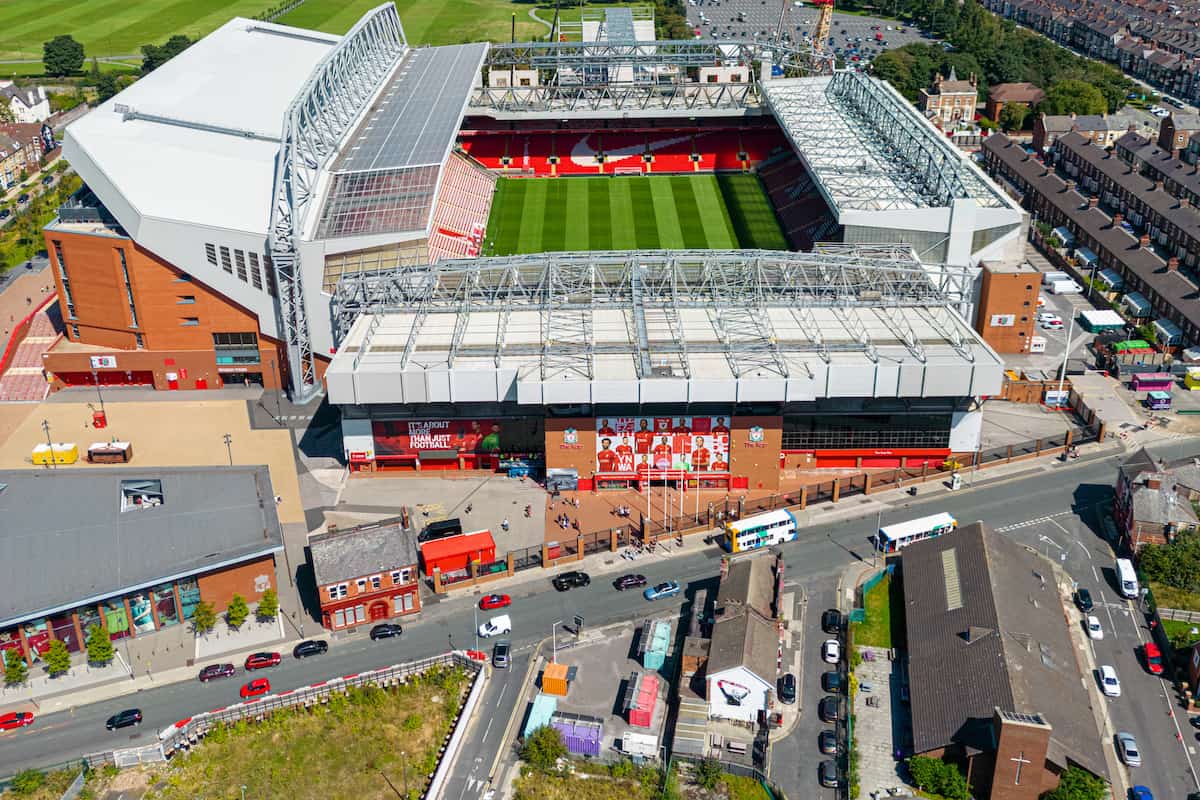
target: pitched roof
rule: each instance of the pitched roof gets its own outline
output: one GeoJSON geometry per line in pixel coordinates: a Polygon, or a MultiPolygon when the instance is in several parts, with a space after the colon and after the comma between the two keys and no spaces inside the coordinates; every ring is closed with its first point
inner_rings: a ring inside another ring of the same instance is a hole
{"type": "Polygon", "coordinates": [[[94,467],[0,471],[0,587],[0,626],[47,615],[68,608],[233,564],[253,560],[284,549],[268,469],[264,466],[173,468],[152,467],[98,469],[94,467]],[[157,504],[132,505],[122,500],[130,493],[141,495],[151,490],[163,500],[157,504]]]}
{"type": "Polygon", "coordinates": [[[309,547],[312,558],[316,583],[320,586],[406,567],[417,565],[416,533],[403,528],[398,521],[384,521],[345,529],[316,534],[309,537],[309,547]]]}
{"type": "Polygon", "coordinates": [[[903,551],[902,564],[915,752],[921,753],[955,744],[980,751],[993,750],[992,721],[994,710],[1041,714],[1053,727],[1048,759],[1063,767],[1068,759],[1101,776],[1106,774],[1098,733],[1051,564],[978,522],[950,534],[914,544],[903,551]]]}
{"type": "Polygon", "coordinates": [[[718,589],[716,605],[717,613],[731,616],[739,610],[745,608],[752,609],[767,619],[773,619],[776,583],[773,568],[773,556],[761,555],[755,557],[736,561],[731,564],[718,589]]]}
{"type": "Polygon", "coordinates": [[[768,684],[773,686],[777,673],[779,637],[775,624],[752,612],[744,612],[731,617],[720,618],[714,623],[706,671],[711,676],[733,668],[744,667],[768,684]]]}
{"type": "Polygon", "coordinates": [[[1044,98],[1044,91],[1032,83],[1021,82],[1019,83],[1003,83],[993,85],[989,91],[989,98],[997,102],[1024,102],[1036,104],[1044,98]]]}

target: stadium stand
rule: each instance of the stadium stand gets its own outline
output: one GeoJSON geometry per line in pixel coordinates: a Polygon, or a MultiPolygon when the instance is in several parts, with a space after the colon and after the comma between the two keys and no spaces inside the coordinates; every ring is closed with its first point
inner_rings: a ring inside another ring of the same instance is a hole
{"type": "Polygon", "coordinates": [[[809,250],[815,241],[827,241],[836,233],[838,226],[830,210],[817,189],[815,181],[795,153],[778,154],[759,168],[758,173],[790,245],[795,249],[809,250]]]}
{"type": "Polygon", "coordinates": [[[15,341],[16,333],[8,344],[10,355],[8,368],[0,376],[0,401],[42,401],[50,389],[43,371],[43,354],[49,350],[60,336],[50,314],[58,315],[57,305],[50,304],[41,308],[31,317],[28,330],[22,339],[15,341]]]}
{"type": "Polygon", "coordinates": [[[438,200],[434,212],[433,224],[429,241],[429,260],[434,262],[442,258],[471,257],[477,256],[486,228],[496,184],[497,176],[460,154],[454,152],[448,160],[438,200]]]}

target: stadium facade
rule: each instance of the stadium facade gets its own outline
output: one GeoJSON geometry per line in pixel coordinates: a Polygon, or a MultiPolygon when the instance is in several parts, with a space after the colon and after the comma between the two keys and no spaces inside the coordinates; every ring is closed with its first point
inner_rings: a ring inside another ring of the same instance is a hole
{"type": "MultiPolygon", "coordinates": [[[[1000,389],[1001,362],[970,328],[979,262],[1013,263],[1021,256],[1027,217],[889,85],[856,72],[833,70],[803,50],[763,43],[645,40],[651,27],[626,8],[582,24],[588,41],[410,47],[392,4],[369,11],[344,37],[241,19],[231,21],[68,128],[63,152],[86,184],[45,231],[67,330],[66,340],[45,357],[56,383],[150,383],[163,388],[213,388],[235,380],[287,387],[296,398],[312,397],[327,382],[329,399],[343,408],[347,455],[368,466],[478,465],[506,452],[551,455],[551,439],[563,430],[600,432],[607,414],[628,424],[698,430],[743,426],[747,440],[780,454],[816,463],[934,457],[978,447],[979,414],[973,401],[1000,389]],[[675,171],[758,170],[793,248],[808,250],[584,253],[482,259],[496,177],[675,171]],[[429,432],[485,428],[509,431],[503,436],[449,439],[429,432]]],[[[653,443],[635,448],[648,464],[677,468],[691,457],[653,459],[653,443]]],[[[557,441],[555,454],[586,446],[557,441]]],[[[748,478],[726,468],[731,485],[748,478]]],[[[713,453],[716,442],[687,447],[713,453]]],[[[605,455],[603,466],[629,466],[605,455]]]]}

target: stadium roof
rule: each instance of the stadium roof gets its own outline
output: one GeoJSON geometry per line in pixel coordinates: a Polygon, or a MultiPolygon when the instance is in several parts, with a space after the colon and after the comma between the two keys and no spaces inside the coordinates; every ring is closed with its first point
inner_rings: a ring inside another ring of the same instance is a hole
{"type": "Polygon", "coordinates": [[[766,81],[762,84],[765,98],[799,153],[814,174],[824,194],[837,211],[913,209],[949,206],[953,199],[970,198],[986,208],[1010,207],[1011,203],[956,147],[888,84],[853,71],[841,71],[829,76],[766,81]]]}
{"type": "Polygon", "coordinates": [[[239,18],[235,18],[71,125],[66,132],[65,157],[135,239],[143,219],[179,220],[195,225],[264,234],[268,229],[281,124],[286,108],[315,65],[339,41],[337,36],[239,18]]]}
{"type": "Polygon", "coordinates": [[[827,397],[958,397],[996,393],[1003,364],[951,308],[960,290],[937,285],[943,276],[925,271],[911,254],[859,253],[846,249],[836,254],[755,251],[561,254],[451,262],[392,276],[360,276],[344,280],[334,301],[343,320],[355,320],[326,374],[331,402],[339,404],[465,402],[567,403],[801,401],[827,397]]]}
{"type": "Polygon", "coordinates": [[[98,469],[94,467],[2,471],[0,479],[0,581],[0,627],[84,604],[282,551],[282,537],[267,467],[233,467],[171,468],[154,467],[98,469]],[[142,486],[157,481],[161,504],[130,507],[124,502],[126,482],[142,486]]]}

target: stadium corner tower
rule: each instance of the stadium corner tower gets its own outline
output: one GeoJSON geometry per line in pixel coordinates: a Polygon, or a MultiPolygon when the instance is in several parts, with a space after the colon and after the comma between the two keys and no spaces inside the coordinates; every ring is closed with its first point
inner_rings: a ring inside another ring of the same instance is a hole
{"type": "Polygon", "coordinates": [[[596,487],[686,478],[688,485],[774,486],[789,468],[930,463],[979,446],[978,398],[999,391],[1003,362],[971,329],[980,261],[1011,263],[1021,258],[1025,214],[887,84],[855,71],[840,71],[797,46],[715,40],[657,41],[645,10],[587,12],[571,41],[410,47],[392,4],[368,12],[344,37],[235,18],[68,128],[63,153],[86,183],[45,230],[68,335],[45,359],[56,386],[97,381],[197,390],[238,382],[284,387],[299,400],[325,391],[342,410],[346,456],[357,469],[468,469],[530,458],[596,487]],[[755,174],[790,247],[778,250],[646,249],[488,255],[498,180],[563,181],[726,173],[755,174]],[[643,427],[671,441],[637,439],[643,427]]]}

